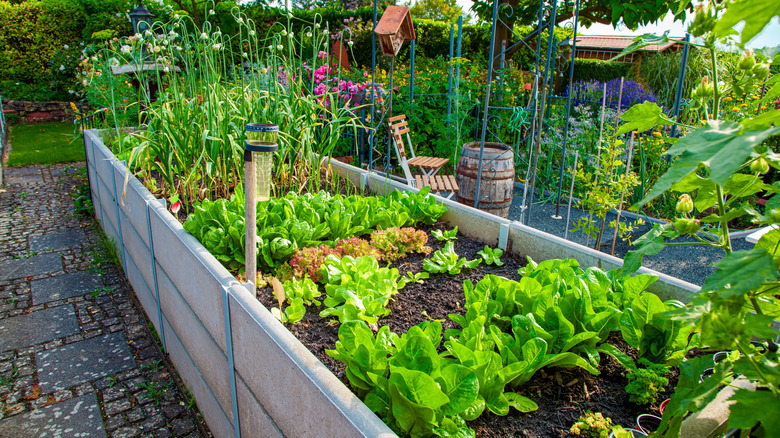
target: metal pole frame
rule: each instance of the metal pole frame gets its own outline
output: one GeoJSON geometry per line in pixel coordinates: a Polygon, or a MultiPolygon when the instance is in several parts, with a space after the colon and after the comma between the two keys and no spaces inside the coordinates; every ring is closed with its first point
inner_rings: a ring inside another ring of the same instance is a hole
{"type": "MultiPolygon", "coordinates": [[[[680,111],[680,104],[684,88],[684,81],[686,73],[687,64],[689,52],[689,44],[684,44],[680,69],[680,73],[678,79],[678,84],[675,96],[673,115],[675,122],[679,123],[680,111]]],[[[671,128],[671,136],[676,138],[677,132],[677,125],[673,125],[671,128]]],[[[684,41],[686,43],[690,42],[690,34],[686,33],[684,41]]]]}
{"type": "Polygon", "coordinates": [[[373,167],[373,151],[376,144],[376,134],[375,119],[376,111],[375,107],[376,91],[375,80],[376,64],[376,36],[375,31],[377,24],[377,0],[373,0],[373,16],[372,39],[372,62],[371,85],[371,100],[370,111],[371,133],[368,140],[369,154],[367,167],[370,172],[373,167]]]}
{"type": "Polygon", "coordinates": [[[569,79],[568,83],[569,89],[567,103],[565,127],[564,127],[562,153],[560,162],[559,181],[556,202],[555,218],[560,218],[559,211],[563,180],[566,154],[567,152],[567,145],[569,126],[569,120],[571,111],[573,79],[576,55],[576,45],[578,25],[578,20],[580,0],[575,0],[574,33],[573,38],[571,59],[569,69],[569,79]]]}
{"type": "Polygon", "coordinates": [[[454,48],[454,23],[451,23],[450,30],[449,60],[448,83],[447,93],[448,99],[447,114],[446,125],[449,129],[451,122],[452,98],[453,65],[452,63],[454,48]]]}

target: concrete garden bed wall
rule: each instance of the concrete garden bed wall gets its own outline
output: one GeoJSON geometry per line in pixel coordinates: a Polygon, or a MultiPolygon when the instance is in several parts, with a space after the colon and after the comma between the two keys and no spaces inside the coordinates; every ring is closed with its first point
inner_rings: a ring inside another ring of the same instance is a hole
{"type": "Polygon", "coordinates": [[[85,134],[88,167],[95,213],[105,232],[116,244],[123,269],[178,372],[195,397],[209,427],[216,437],[296,437],[319,436],[360,437],[393,437],[392,431],[377,417],[256,300],[253,293],[237,281],[167,210],[163,202],[155,198],[131,175],[125,188],[126,167],[105,147],[98,131],[89,129],[85,134]]]}
{"type": "MultiPolygon", "coordinates": [[[[332,436],[347,437],[393,437],[393,432],[255,299],[253,292],[237,281],[167,210],[162,200],[158,200],[132,175],[125,184],[127,169],[105,146],[98,130],[85,132],[87,162],[95,213],[104,231],[116,244],[124,271],[177,370],[194,395],[208,425],[216,437],[332,436]]],[[[621,260],[524,226],[448,200],[443,200],[449,209],[444,218],[468,236],[537,260],[571,257],[578,259],[583,266],[598,266],[609,269],[620,265],[621,260]]],[[[405,190],[406,186],[342,163],[332,162],[332,170],[379,193],[394,189],[405,190]]],[[[661,277],[652,290],[663,298],[687,299],[698,287],[650,270],[644,271],[661,277]]]]}

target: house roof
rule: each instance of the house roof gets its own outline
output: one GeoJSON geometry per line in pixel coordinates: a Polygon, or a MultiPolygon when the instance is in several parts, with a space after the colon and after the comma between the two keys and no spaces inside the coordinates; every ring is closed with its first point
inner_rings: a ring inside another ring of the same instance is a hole
{"type": "MultiPolygon", "coordinates": [[[[623,50],[633,43],[635,37],[631,36],[591,36],[581,35],[577,37],[577,48],[606,49],[619,50],[623,50]]],[[[661,52],[677,44],[682,39],[677,39],[662,45],[649,45],[639,50],[646,51],[661,52]]]]}

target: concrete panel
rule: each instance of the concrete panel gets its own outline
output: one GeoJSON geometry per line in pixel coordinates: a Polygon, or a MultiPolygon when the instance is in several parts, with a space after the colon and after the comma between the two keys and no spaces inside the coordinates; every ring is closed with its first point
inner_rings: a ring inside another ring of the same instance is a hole
{"type": "Polygon", "coordinates": [[[219,404],[206,383],[203,376],[166,320],[164,318],[165,333],[167,352],[178,373],[196,400],[198,408],[203,415],[211,433],[217,438],[235,438],[232,424],[219,404]]]}
{"type": "Polygon", "coordinates": [[[222,310],[222,284],[228,285],[236,280],[195,238],[183,229],[181,225],[169,212],[159,205],[152,206],[150,217],[154,242],[155,258],[165,272],[215,340],[222,351],[226,351],[226,342],[224,334],[224,316],[222,310]]]}
{"type": "MultiPolygon", "coordinates": [[[[197,367],[216,398],[232,422],[232,406],[229,379],[227,358],[215,341],[203,325],[167,275],[158,266],[158,278],[160,294],[161,308],[165,318],[197,367]]],[[[212,312],[223,314],[222,304],[212,312]]],[[[221,332],[222,341],[225,340],[224,328],[221,332]]]]}
{"type": "MultiPolygon", "coordinates": [[[[122,228],[122,235],[124,243],[126,259],[133,258],[136,266],[142,276],[145,283],[150,286],[153,286],[154,281],[151,266],[151,254],[150,249],[146,245],[143,238],[143,234],[139,234],[135,228],[129,221],[120,208],[120,220],[122,228]]],[[[146,233],[147,239],[148,241],[148,233],[146,233]]]]}
{"type": "Polygon", "coordinates": [[[347,388],[302,344],[279,322],[243,287],[231,288],[232,293],[230,305],[234,351],[234,362],[237,372],[285,435],[292,437],[315,437],[328,436],[351,437],[394,437],[393,432],[347,388]]]}
{"type": "Polygon", "coordinates": [[[160,334],[159,319],[157,309],[157,305],[156,296],[152,285],[147,285],[137,266],[132,258],[128,256],[126,270],[128,279],[134,290],[135,294],[142,306],[148,318],[154,325],[155,330],[160,334]]]}
{"type": "Polygon", "coordinates": [[[114,161],[114,169],[116,180],[117,191],[119,198],[119,207],[140,236],[147,247],[149,246],[146,214],[147,202],[155,202],[156,198],[149,192],[137,178],[133,177],[128,177],[127,185],[125,185],[126,167],[118,161],[114,161]]]}
{"type": "Polygon", "coordinates": [[[343,163],[337,160],[329,160],[324,157],[321,161],[321,167],[328,169],[353,183],[355,186],[360,187],[362,175],[366,172],[363,169],[343,163]]]}
{"type": "Polygon", "coordinates": [[[259,402],[250,391],[245,382],[237,376],[236,381],[241,433],[243,437],[264,437],[271,438],[276,437],[280,438],[285,437],[273,420],[263,408],[259,402]]]}
{"type": "MultiPolygon", "coordinates": [[[[623,265],[623,259],[605,254],[590,248],[535,229],[518,223],[514,221],[510,226],[509,239],[511,243],[512,252],[523,257],[529,256],[536,261],[559,258],[576,258],[582,267],[596,267],[606,270],[614,269],[623,265]]],[[[697,286],[656,271],[645,268],[641,268],[639,272],[657,276],[659,280],[647,289],[651,292],[657,294],[662,300],[675,299],[687,302],[701,288],[697,286]]]]}

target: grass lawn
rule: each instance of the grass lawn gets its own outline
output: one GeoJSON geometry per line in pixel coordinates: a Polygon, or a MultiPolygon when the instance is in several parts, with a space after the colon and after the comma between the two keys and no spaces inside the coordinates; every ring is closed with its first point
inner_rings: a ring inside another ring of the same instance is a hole
{"type": "Polygon", "coordinates": [[[48,164],[72,162],[85,160],[83,143],[80,137],[73,137],[74,127],[73,122],[62,122],[60,123],[49,123],[18,125],[12,126],[10,130],[10,150],[7,165],[11,167],[39,164],[48,164]]]}

